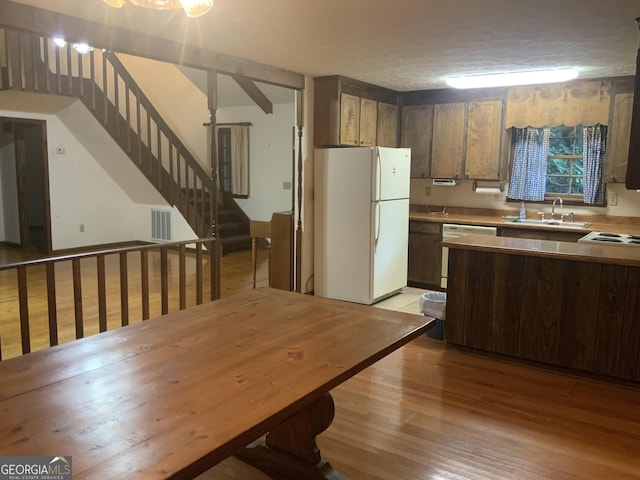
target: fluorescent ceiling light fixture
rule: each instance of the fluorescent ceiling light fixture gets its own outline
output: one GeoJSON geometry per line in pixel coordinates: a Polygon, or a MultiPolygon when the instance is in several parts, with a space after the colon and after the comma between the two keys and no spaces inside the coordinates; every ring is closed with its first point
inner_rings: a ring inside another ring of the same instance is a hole
{"type": "Polygon", "coordinates": [[[575,69],[567,68],[562,69],[542,70],[509,73],[491,74],[456,77],[448,78],[446,82],[449,86],[460,89],[473,88],[502,87],[507,86],[526,85],[546,83],[554,83],[568,81],[578,77],[578,73],[575,69]]]}
{"type": "Polygon", "coordinates": [[[57,36],[53,38],[52,41],[56,46],[61,48],[65,46],[66,44],[66,42],[63,37],[57,36]]]}

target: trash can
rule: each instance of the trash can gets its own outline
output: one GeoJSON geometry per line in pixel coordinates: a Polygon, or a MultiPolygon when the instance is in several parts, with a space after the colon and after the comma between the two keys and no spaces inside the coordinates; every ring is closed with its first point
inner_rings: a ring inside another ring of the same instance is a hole
{"type": "Polygon", "coordinates": [[[434,317],[436,320],[436,326],[427,331],[426,335],[431,338],[443,340],[444,338],[444,323],[446,315],[446,292],[427,292],[421,296],[420,303],[420,310],[424,315],[434,317]]]}

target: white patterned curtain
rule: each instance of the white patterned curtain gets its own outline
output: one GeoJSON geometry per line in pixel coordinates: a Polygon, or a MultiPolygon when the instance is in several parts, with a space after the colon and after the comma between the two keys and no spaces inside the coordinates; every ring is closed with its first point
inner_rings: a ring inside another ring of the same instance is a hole
{"type": "Polygon", "coordinates": [[[515,138],[515,153],[509,186],[508,197],[511,199],[533,201],[543,201],[545,195],[547,164],[549,145],[550,128],[546,127],[540,129],[532,127],[525,128],[514,128],[515,138]]]}
{"type": "Polygon", "coordinates": [[[584,203],[591,204],[601,205],[605,203],[605,185],[603,181],[603,176],[606,148],[607,126],[599,124],[592,126],[585,126],[583,130],[584,190],[584,203]]]}
{"type": "Polygon", "coordinates": [[[232,193],[235,195],[249,196],[249,126],[231,126],[231,159],[232,181],[232,193]]]}

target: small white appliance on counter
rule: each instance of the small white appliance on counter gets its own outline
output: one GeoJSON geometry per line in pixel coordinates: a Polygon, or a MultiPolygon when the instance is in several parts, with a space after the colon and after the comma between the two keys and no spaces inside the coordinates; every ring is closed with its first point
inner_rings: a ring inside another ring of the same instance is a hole
{"type": "Polygon", "coordinates": [[[318,296],[364,304],[371,304],[400,291],[407,283],[410,168],[410,148],[361,147],[321,148],[315,150],[314,187],[314,293],[318,296]]]}
{"type": "Polygon", "coordinates": [[[593,231],[578,240],[578,243],[592,243],[597,244],[621,246],[640,247],[640,235],[635,235],[619,233],[593,231]]]}

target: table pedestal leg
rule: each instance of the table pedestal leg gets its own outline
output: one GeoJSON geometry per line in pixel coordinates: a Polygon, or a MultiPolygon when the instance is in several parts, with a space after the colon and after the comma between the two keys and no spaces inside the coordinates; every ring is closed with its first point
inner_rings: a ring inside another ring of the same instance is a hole
{"type": "Polygon", "coordinates": [[[322,459],[315,440],[316,436],[328,428],[334,418],[334,405],[332,397],[327,393],[273,429],[266,437],[265,442],[255,442],[236,454],[237,457],[277,479],[316,480],[349,480],[340,474],[327,462],[322,459]]]}

